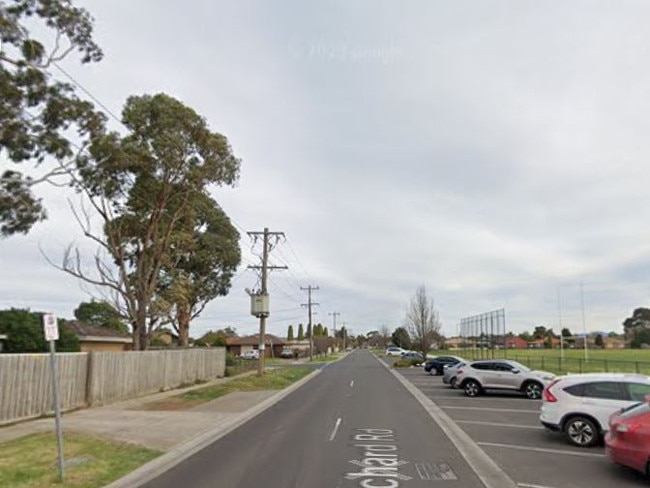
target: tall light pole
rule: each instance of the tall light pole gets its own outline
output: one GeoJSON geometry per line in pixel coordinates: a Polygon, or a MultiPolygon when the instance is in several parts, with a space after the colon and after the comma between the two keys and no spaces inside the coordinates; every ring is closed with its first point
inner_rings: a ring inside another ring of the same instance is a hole
{"type": "Polygon", "coordinates": [[[563,335],[562,312],[560,294],[560,288],[558,284],[557,286],[557,291],[558,313],[559,323],[560,335],[561,357],[562,361],[564,359],[563,344],[563,335]]]}
{"type": "Polygon", "coordinates": [[[584,296],[583,288],[583,284],[584,283],[580,282],[581,305],[582,311],[582,318],[584,338],[584,350],[585,362],[589,361],[588,360],[587,334],[585,315],[584,296]]]}

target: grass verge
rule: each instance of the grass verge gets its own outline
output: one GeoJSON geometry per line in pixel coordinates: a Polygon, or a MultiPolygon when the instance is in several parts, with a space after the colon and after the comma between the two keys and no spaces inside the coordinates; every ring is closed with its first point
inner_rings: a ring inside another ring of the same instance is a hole
{"type": "Polygon", "coordinates": [[[0,444],[0,486],[16,488],[43,488],[55,486],[81,488],[101,487],[125,475],[160,455],[157,451],[129,444],[115,442],[76,433],[64,433],[64,445],[65,475],[63,483],[58,482],[56,439],[53,433],[34,434],[0,444]]]}
{"type": "Polygon", "coordinates": [[[282,389],[299,380],[308,374],[313,370],[306,368],[278,368],[280,369],[267,370],[264,375],[260,377],[253,375],[236,379],[220,385],[193,390],[172,398],[182,401],[192,402],[193,406],[197,402],[205,402],[215,399],[232,392],[241,391],[275,390],[282,389]]]}

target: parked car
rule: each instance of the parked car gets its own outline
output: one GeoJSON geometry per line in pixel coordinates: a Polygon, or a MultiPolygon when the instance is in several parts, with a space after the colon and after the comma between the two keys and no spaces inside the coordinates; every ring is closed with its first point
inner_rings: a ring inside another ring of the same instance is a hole
{"type": "Polygon", "coordinates": [[[609,429],[605,437],[606,454],[610,460],[617,464],[632,468],[650,477],[650,462],[649,458],[650,448],[650,404],[646,401],[632,406],[614,413],[609,420],[609,429]]]}
{"type": "Polygon", "coordinates": [[[259,350],[249,350],[244,352],[241,356],[242,359],[259,359],[259,350]]]}
{"type": "Polygon", "coordinates": [[[456,382],[457,373],[460,368],[466,365],[466,361],[462,361],[452,365],[446,366],[443,371],[443,384],[449,384],[453,389],[456,382]]]}
{"type": "Polygon", "coordinates": [[[424,366],[425,371],[430,374],[441,375],[444,373],[444,369],[449,366],[454,365],[460,362],[465,362],[465,359],[455,356],[439,356],[432,359],[427,360],[424,366]]]}
{"type": "Polygon", "coordinates": [[[608,429],[609,417],[616,411],[636,404],[645,400],[645,396],[650,394],[650,378],[643,375],[615,373],[587,373],[561,377],[550,383],[543,393],[543,402],[540,414],[540,422],[549,430],[563,432],[569,442],[574,445],[582,447],[590,447],[599,443],[608,429]]]}
{"type": "Polygon", "coordinates": [[[283,358],[293,358],[295,355],[293,350],[289,348],[283,348],[280,354],[280,357],[283,358]]]}
{"type": "Polygon", "coordinates": [[[408,352],[404,352],[401,356],[401,359],[406,360],[416,360],[420,362],[424,362],[424,357],[420,352],[412,351],[406,351],[408,352]]]}
{"type": "Polygon", "coordinates": [[[466,395],[473,398],[488,390],[510,390],[519,391],[524,394],[530,399],[537,399],[541,398],[543,390],[556,376],[549,372],[532,370],[515,361],[494,359],[473,361],[458,369],[456,377],[456,387],[463,389],[466,395]]]}
{"type": "Polygon", "coordinates": [[[386,349],[385,355],[390,356],[400,356],[404,353],[409,352],[401,347],[391,346],[386,349]]]}

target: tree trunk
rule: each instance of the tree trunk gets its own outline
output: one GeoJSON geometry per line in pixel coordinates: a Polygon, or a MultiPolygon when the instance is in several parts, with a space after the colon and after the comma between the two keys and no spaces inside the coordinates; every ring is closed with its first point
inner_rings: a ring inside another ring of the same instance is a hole
{"type": "Polygon", "coordinates": [[[191,317],[190,308],[187,303],[177,303],[177,319],[178,323],[179,345],[181,347],[189,347],[189,330],[191,317]]]}

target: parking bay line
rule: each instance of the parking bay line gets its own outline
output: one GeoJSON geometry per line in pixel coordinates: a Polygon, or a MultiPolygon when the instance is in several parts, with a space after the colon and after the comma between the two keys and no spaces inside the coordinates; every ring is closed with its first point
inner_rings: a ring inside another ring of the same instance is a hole
{"type": "Polygon", "coordinates": [[[517,483],[517,486],[523,488],[555,488],[553,487],[541,485],[532,484],[524,483],[517,483]]]}
{"type": "Polygon", "coordinates": [[[480,421],[462,420],[455,420],[456,423],[460,423],[480,425],[489,426],[499,427],[518,428],[530,429],[539,430],[544,430],[544,427],[540,426],[521,425],[517,424],[497,423],[480,421]]]}
{"type": "Polygon", "coordinates": [[[539,414],[539,410],[534,410],[512,409],[497,408],[475,407],[468,407],[453,405],[437,405],[441,408],[452,409],[475,410],[485,411],[508,412],[531,413],[535,414],[539,414]]]}
{"type": "Polygon", "coordinates": [[[509,449],[522,450],[545,453],[565,455],[571,455],[585,457],[593,457],[604,458],[605,454],[589,453],[580,452],[565,450],[561,450],[542,448],[531,447],[515,445],[495,443],[483,442],[476,442],[480,446],[484,446],[505,448],[509,449]]]}

